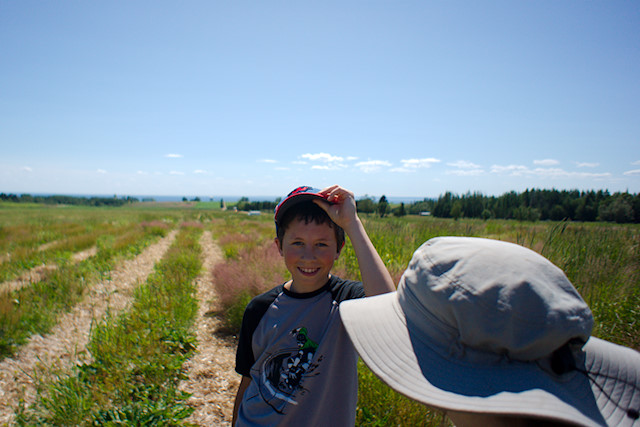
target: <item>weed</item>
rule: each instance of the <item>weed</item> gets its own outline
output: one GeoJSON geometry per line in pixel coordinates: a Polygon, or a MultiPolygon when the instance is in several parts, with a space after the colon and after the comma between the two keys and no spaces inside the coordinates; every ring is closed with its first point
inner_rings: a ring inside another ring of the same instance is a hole
{"type": "Polygon", "coordinates": [[[16,418],[19,425],[45,424],[50,425],[181,425],[193,410],[185,403],[189,395],[178,390],[179,381],[183,379],[182,365],[195,351],[195,338],[192,328],[197,310],[193,281],[200,271],[200,248],[196,240],[201,230],[185,226],[145,284],[136,289],[131,309],[118,315],[109,315],[92,329],[91,338],[87,348],[92,361],[75,366],[68,375],[59,375],[41,386],[38,402],[30,408],[22,408],[16,418]]]}

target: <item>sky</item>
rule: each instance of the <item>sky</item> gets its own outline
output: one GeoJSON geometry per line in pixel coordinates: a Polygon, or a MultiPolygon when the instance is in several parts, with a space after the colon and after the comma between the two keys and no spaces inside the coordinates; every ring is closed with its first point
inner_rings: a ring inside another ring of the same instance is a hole
{"type": "Polygon", "coordinates": [[[0,192],[110,195],[245,196],[283,196],[301,184],[320,188],[337,183],[353,191],[356,196],[434,198],[445,192],[496,195],[528,188],[640,192],[640,8],[636,1],[486,1],[334,0],[314,1],[66,1],[0,0],[0,192]]]}

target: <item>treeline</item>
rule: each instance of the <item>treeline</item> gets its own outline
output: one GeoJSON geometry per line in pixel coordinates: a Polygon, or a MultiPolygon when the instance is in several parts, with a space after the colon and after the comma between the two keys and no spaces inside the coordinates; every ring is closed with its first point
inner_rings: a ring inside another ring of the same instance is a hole
{"type": "Polygon", "coordinates": [[[86,197],[59,195],[41,196],[34,196],[27,194],[20,195],[0,193],[0,200],[18,203],[37,203],[55,205],[59,204],[70,205],[93,206],[112,206],[116,207],[139,201],[138,199],[130,196],[118,198],[118,197],[86,197]]]}
{"type": "Polygon", "coordinates": [[[491,218],[525,220],[530,221],[547,220],[601,221],[621,223],[640,223],[640,194],[618,193],[611,194],[607,191],[549,190],[527,189],[524,193],[511,192],[498,196],[486,196],[478,192],[461,195],[447,192],[435,199],[426,199],[406,205],[402,204],[390,209],[384,195],[377,204],[371,199],[358,200],[358,211],[376,213],[382,216],[390,214],[398,216],[409,214],[418,214],[427,212],[431,215],[444,218],[476,218],[487,219],[491,218]]]}
{"type": "Polygon", "coordinates": [[[241,197],[236,204],[237,210],[242,211],[274,211],[276,206],[280,201],[280,197],[274,201],[251,201],[246,197],[241,197]]]}
{"type": "MultiPolygon", "coordinates": [[[[459,195],[448,191],[436,199],[425,199],[407,204],[391,205],[384,194],[377,202],[372,198],[366,197],[356,201],[358,212],[378,214],[382,217],[389,215],[398,216],[428,214],[436,217],[451,218],[511,219],[532,221],[545,220],[601,221],[621,223],[640,223],[640,194],[635,194],[618,192],[611,195],[607,190],[593,191],[528,189],[520,194],[514,191],[498,196],[486,196],[478,192],[459,195]]],[[[58,195],[44,196],[20,195],[0,193],[0,200],[21,203],[35,203],[98,206],[119,206],[140,201],[133,197],[85,197],[58,195]]],[[[236,203],[236,208],[241,211],[273,211],[281,199],[270,201],[250,201],[247,197],[243,197],[236,203]]]]}

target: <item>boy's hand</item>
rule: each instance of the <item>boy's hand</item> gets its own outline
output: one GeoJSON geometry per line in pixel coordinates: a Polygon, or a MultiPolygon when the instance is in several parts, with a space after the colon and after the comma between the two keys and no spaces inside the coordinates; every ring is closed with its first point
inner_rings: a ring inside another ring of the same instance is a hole
{"type": "Polygon", "coordinates": [[[357,213],[354,193],[337,185],[333,185],[322,190],[319,194],[325,197],[329,203],[316,200],[315,203],[325,210],[333,222],[345,230],[357,220],[357,213]]]}
{"type": "Polygon", "coordinates": [[[370,240],[362,223],[357,215],[355,198],[353,193],[339,186],[335,185],[322,190],[319,194],[327,198],[327,202],[315,199],[314,202],[327,212],[332,221],[343,229],[349,238],[357,258],[365,294],[369,296],[395,291],[395,286],[391,277],[382,260],[370,240]]]}

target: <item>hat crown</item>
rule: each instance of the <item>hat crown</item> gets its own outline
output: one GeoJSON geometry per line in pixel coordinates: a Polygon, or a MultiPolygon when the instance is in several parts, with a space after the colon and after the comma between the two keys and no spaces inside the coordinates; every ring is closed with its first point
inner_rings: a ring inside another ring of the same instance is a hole
{"type": "Polygon", "coordinates": [[[324,197],[319,194],[321,190],[310,186],[299,186],[290,192],[274,209],[274,218],[276,225],[286,210],[297,203],[307,200],[316,199],[324,199],[324,197]]]}
{"type": "Polygon", "coordinates": [[[416,251],[398,287],[398,299],[407,319],[407,324],[416,334],[426,336],[424,341],[437,345],[446,353],[461,358],[500,358],[505,356],[512,360],[531,361],[546,357],[573,338],[588,341],[593,325],[593,317],[587,305],[561,270],[536,252],[515,244],[494,240],[463,237],[444,237],[429,240],[416,251]]]}

